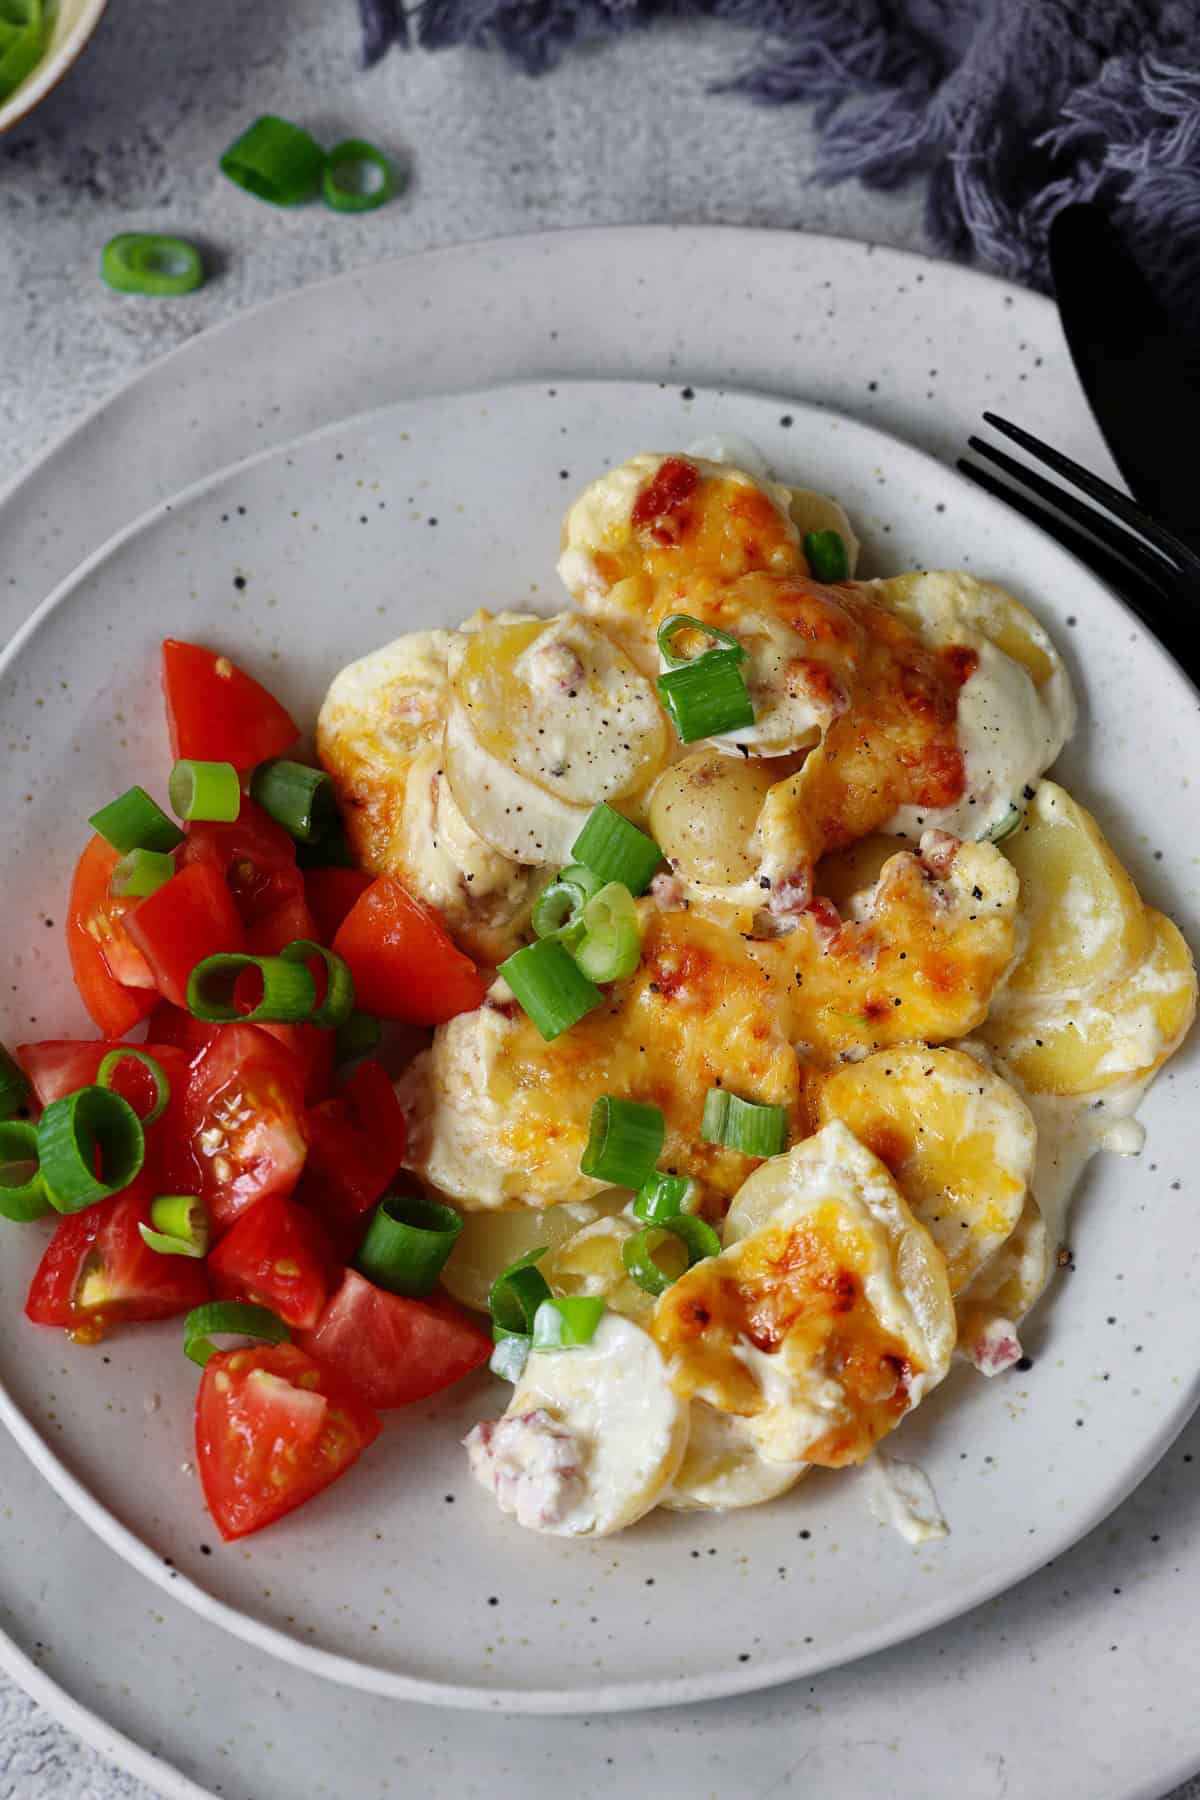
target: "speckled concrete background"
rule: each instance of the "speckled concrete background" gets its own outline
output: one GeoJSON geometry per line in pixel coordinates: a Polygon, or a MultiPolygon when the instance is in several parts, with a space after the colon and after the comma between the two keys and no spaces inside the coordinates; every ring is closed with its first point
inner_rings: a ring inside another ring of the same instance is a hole
{"type": "MultiPolygon", "coordinates": [[[[290,0],[270,8],[232,0],[112,0],[106,21],[75,73],[0,149],[0,480],[8,478],[88,407],[145,364],[199,330],[297,286],[379,258],[473,238],[566,225],[676,221],[755,224],[830,231],[924,249],[919,191],[883,196],[811,185],[812,138],[803,112],[765,112],[705,89],[734,66],[744,47],[731,29],[688,24],[579,55],[551,78],[536,83],[479,54],[393,57],[367,75],[359,69],[354,0],[290,0]],[[405,197],[375,215],[348,219],[316,206],[290,213],[253,205],[219,177],[217,156],[252,116],[265,109],[292,116],[326,141],[361,135],[391,149],[410,172],[405,197]],[[141,302],[108,293],[95,274],[100,247],[117,230],[182,232],[203,244],[213,276],[202,292],[177,302],[141,302]]],[[[0,1676],[0,1800],[151,1800],[150,1790],[106,1765],[0,1676]]],[[[1199,1782],[1172,1800],[1200,1800],[1199,1782]]]]}

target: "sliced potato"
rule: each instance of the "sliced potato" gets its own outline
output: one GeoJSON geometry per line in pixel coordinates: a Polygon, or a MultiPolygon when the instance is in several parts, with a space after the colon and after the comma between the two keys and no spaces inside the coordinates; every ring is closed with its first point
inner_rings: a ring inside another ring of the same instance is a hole
{"type": "MultiPolygon", "coordinates": [[[[582,1201],[566,1206],[466,1214],[463,1229],[442,1272],[442,1281],[455,1300],[482,1312],[488,1311],[488,1292],[496,1278],[517,1259],[540,1245],[552,1252],[611,1207],[620,1203],[599,1195],[594,1201],[582,1201]]],[[[545,1270],[549,1257],[539,1265],[545,1270]]]]}
{"type": "Polygon", "coordinates": [[[1046,1289],[1055,1268],[1055,1248],[1035,1197],[1029,1193],[1015,1231],[957,1298],[958,1351],[983,1373],[993,1374],[1013,1365],[1022,1352],[1015,1329],[1046,1289]]]}
{"type": "Polygon", "coordinates": [[[856,896],[865,896],[875,887],[884,865],[894,854],[911,849],[909,843],[897,837],[873,832],[844,849],[824,855],[814,871],[813,888],[816,894],[827,897],[846,915],[856,896]]]}
{"type": "MultiPolygon", "coordinates": [[[[654,1299],[627,1274],[622,1257],[623,1244],[642,1228],[639,1222],[619,1213],[582,1227],[558,1246],[540,1267],[556,1294],[603,1297],[611,1309],[644,1325],[654,1310],[654,1299]]],[[[667,1252],[662,1253],[662,1266],[670,1273],[680,1273],[687,1260],[682,1248],[677,1242],[678,1266],[672,1271],[667,1266],[667,1252]]]]}
{"type": "Polygon", "coordinates": [[[776,777],[769,763],[732,757],[713,749],[700,749],[668,768],[657,780],[649,801],[649,828],[675,872],[688,886],[706,890],[729,888],[755,880],[762,854],[756,828],[763,802],[776,777]]]}
{"type": "Polygon", "coordinates": [[[697,1400],[690,1402],[688,1447],[672,1486],[662,1495],[659,1504],[670,1511],[723,1510],[760,1504],[776,1498],[791,1489],[810,1467],[805,1462],[768,1461],[761,1455],[747,1420],[697,1400]]]}
{"type": "Polygon", "coordinates": [[[1004,589],[961,571],[919,570],[870,583],[880,601],[905,620],[925,641],[948,645],[962,640],[964,634],[978,633],[1026,668],[1038,688],[1063,671],[1062,661],[1048,633],[1031,612],[1004,589]]]}

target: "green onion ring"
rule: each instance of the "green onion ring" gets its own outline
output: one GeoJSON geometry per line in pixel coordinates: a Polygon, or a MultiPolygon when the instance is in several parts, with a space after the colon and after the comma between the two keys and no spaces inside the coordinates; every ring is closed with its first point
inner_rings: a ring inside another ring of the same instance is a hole
{"type": "Polygon", "coordinates": [[[6,100],[37,66],[45,52],[48,33],[48,22],[45,18],[42,0],[7,0],[0,26],[0,101],[6,100]]]}
{"type": "Polygon", "coordinates": [[[532,1331],[532,1350],[569,1349],[589,1345],[607,1308],[604,1298],[589,1296],[560,1297],[552,1297],[542,1302],[535,1315],[532,1331]]]}
{"type": "Polygon", "coordinates": [[[604,997],[600,989],[584,975],[561,942],[552,938],[544,938],[519,950],[499,965],[498,972],[508,983],[515,997],[546,1041],[554,1039],[587,1014],[603,1004],[604,997]]]}
{"type": "Polygon", "coordinates": [[[701,1125],[702,1142],[722,1145],[753,1157],[766,1158],[779,1154],[787,1145],[789,1123],[786,1107],[747,1101],[723,1088],[713,1086],[706,1094],[701,1125]]]}
{"type": "Polygon", "coordinates": [[[340,143],[327,153],[322,174],[323,195],[327,204],[336,211],[354,213],[372,211],[385,204],[396,192],[396,177],[392,163],[377,147],[363,140],[351,139],[340,143]],[[343,175],[355,170],[359,185],[347,185],[343,175]],[[376,173],[378,178],[373,185],[365,185],[368,172],[376,173]]]}
{"type": "Polygon", "coordinates": [[[490,1370],[499,1377],[515,1384],[523,1373],[531,1349],[531,1339],[529,1335],[516,1333],[503,1333],[497,1339],[489,1364],[490,1370]]]}
{"type": "Polygon", "coordinates": [[[582,917],[583,934],[571,951],[582,973],[595,983],[609,983],[628,978],[637,968],[641,960],[641,937],[636,904],[628,888],[615,881],[605,885],[585,906],[582,917]]]}
{"type": "Polygon", "coordinates": [[[539,896],[531,917],[532,927],[537,938],[556,937],[569,945],[581,934],[583,910],[587,903],[602,888],[603,882],[593,871],[580,864],[572,864],[562,869],[554,880],[539,896]]]}
{"type": "Polygon", "coordinates": [[[832,528],[808,533],[803,537],[801,548],[813,579],[824,584],[835,584],[848,581],[850,572],[847,547],[841,534],[832,528]]]}
{"type": "Polygon", "coordinates": [[[531,1335],[538,1306],[551,1296],[550,1286],[534,1264],[547,1253],[548,1245],[531,1249],[496,1276],[489,1291],[488,1302],[494,1328],[510,1335],[531,1335]]]}
{"type": "Polygon", "coordinates": [[[123,857],[136,850],[147,850],[166,855],[182,843],[184,834],[143,788],[135,785],[92,815],[88,822],[94,831],[123,857]]]}
{"type": "Polygon", "coordinates": [[[203,262],[198,248],[186,239],[158,234],[124,233],[111,238],[104,246],[101,258],[101,276],[108,286],[117,292],[153,297],[178,297],[199,289],[205,278],[203,262]]]}
{"type": "Polygon", "coordinates": [[[37,1144],[42,1176],[52,1205],[61,1213],[75,1213],[128,1187],[141,1171],[146,1151],[142,1122],[132,1107],[115,1092],[94,1084],[50,1102],[37,1125],[37,1144]],[[94,1172],[99,1151],[104,1180],[94,1172]]]}
{"type": "Polygon", "coordinates": [[[254,1338],[273,1345],[290,1341],[291,1334],[286,1324],[272,1311],[262,1306],[239,1302],[209,1302],[190,1311],[184,1319],[184,1352],[192,1361],[204,1368],[218,1348],[210,1341],[213,1334],[254,1338]]]}
{"type": "Polygon", "coordinates": [[[586,1176],[609,1185],[639,1190],[651,1176],[665,1141],[665,1117],[658,1106],[602,1094],[592,1105],[588,1142],[580,1162],[580,1170],[586,1176]]]}
{"type": "Polygon", "coordinates": [[[673,1278],[667,1275],[656,1260],[651,1240],[659,1233],[670,1233],[685,1245],[688,1269],[704,1259],[720,1254],[721,1241],[714,1229],[696,1216],[684,1215],[647,1226],[641,1231],[626,1239],[622,1246],[622,1261],[627,1272],[644,1291],[656,1297],[665,1292],[673,1283],[673,1278]]]}
{"type": "Polygon", "coordinates": [[[304,961],[289,961],[282,957],[258,957],[241,953],[211,955],[196,965],[189,976],[186,995],[188,1008],[193,1017],[206,1022],[312,1022],[316,1011],[316,981],[304,961]],[[251,969],[259,971],[262,981],[262,997],[254,1007],[245,1011],[235,1004],[235,992],[239,978],[251,969]]]}
{"type": "Polygon", "coordinates": [[[396,1294],[419,1298],[432,1290],[463,1227],[463,1217],[453,1208],[421,1196],[397,1194],[385,1197],[374,1210],[353,1266],[377,1286],[396,1294]]]}
{"type": "Polygon", "coordinates": [[[239,818],[242,797],[240,777],[234,765],[228,762],[181,759],[175,763],[168,781],[168,799],[177,816],[187,821],[233,823],[239,818]]]}
{"type": "Polygon", "coordinates": [[[26,1106],[29,1090],[28,1079],[14,1057],[0,1043],[0,1122],[14,1117],[26,1106]]]}
{"type": "Polygon", "coordinates": [[[270,114],[259,117],[226,151],[220,159],[220,170],[241,189],[276,206],[299,205],[314,198],[319,190],[325,163],[325,151],[308,132],[288,121],[270,114]]]}
{"type": "Polygon", "coordinates": [[[0,1216],[14,1222],[26,1223],[44,1216],[53,1210],[40,1170],[37,1127],[25,1121],[9,1120],[0,1123],[0,1216]]]}
{"type": "Polygon", "coordinates": [[[111,1090],[113,1072],[123,1061],[132,1060],[144,1066],[149,1072],[155,1084],[155,1098],[149,1113],[139,1116],[143,1129],[157,1122],[165,1110],[171,1095],[170,1081],[160,1063],[153,1057],[140,1049],[122,1046],[106,1054],[99,1065],[96,1076],[96,1086],[111,1090]]]}
{"type": "Polygon", "coordinates": [[[137,847],[119,858],[112,871],[109,884],[111,894],[117,897],[144,898],[155,892],[175,875],[177,869],[172,855],[137,847]]]}
{"type": "Polygon", "coordinates": [[[673,721],[680,742],[688,743],[752,727],[755,717],[753,703],[738,659],[728,652],[714,651],[686,666],[676,668],[658,677],[657,688],[661,702],[673,721]]]}
{"type": "Polygon", "coordinates": [[[682,613],[675,613],[668,616],[658,628],[657,638],[660,655],[668,670],[693,666],[704,658],[715,653],[728,654],[738,663],[746,658],[746,649],[736,637],[693,616],[682,613]],[[695,657],[679,657],[673,650],[674,637],[682,630],[696,630],[714,641],[712,646],[695,657]]]}
{"type": "Polygon", "coordinates": [[[662,1224],[680,1214],[694,1187],[694,1183],[688,1177],[656,1172],[641,1187],[633,1204],[633,1214],[646,1224],[662,1224]]]}
{"type": "Polygon", "coordinates": [[[147,1247],[160,1254],[182,1256],[199,1259],[206,1255],[210,1240],[210,1220],[203,1202],[196,1197],[171,1195],[156,1198],[151,1205],[151,1224],[139,1222],[139,1232],[147,1247]]]}
{"type": "Polygon", "coordinates": [[[341,1028],[354,1012],[354,985],[351,971],[343,958],[312,940],[297,939],[288,944],[279,954],[284,963],[306,967],[311,960],[318,959],[323,963],[326,975],[325,992],[319,1004],[315,1002],[316,984],[314,978],[314,1005],[307,1021],[323,1028],[341,1028]]]}
{"type": "MultiPolygon", "coordinates": [[[[596,805],[572,847],[573,857],[603,883],[620,882],[635,896],[643,893],[663,860],[663,854],[656,842],[608,804],[601,802],[596,805]]],[[[559,879],[567,879],[574,871],[565,869],[559,879]]]]}
{"type": "Polygon", "coordinates": [[[250,786],[251,797],[294,839],[305,844],[320,842],[339,821],[332,781],[326,771],[279,757],[262,763],[254,771],[250,786]]]}

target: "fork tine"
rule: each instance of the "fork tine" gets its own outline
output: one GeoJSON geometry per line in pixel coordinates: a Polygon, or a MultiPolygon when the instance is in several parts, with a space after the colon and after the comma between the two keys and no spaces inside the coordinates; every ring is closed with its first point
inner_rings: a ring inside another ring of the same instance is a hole
{"type": "Polygon", "coordinates": [[[969,447],[1068,517],[1125,559],[1147,579],[1159,585],[1164,592],[1178,572],[1175,564],[1167,559],[1158,549],[1145,543],[1088,504],[982,439],[973,436],[968,439],[969,447]]]}
{"type": "Polygon", "coordinates": [[[1102,504],[1172,560],[1184,567],[1195,567],[1195,553],[1170,531],[1160,525],[1125,494],[1010,421],[985,411],[983,417],[987,423],[1102,504]]]}

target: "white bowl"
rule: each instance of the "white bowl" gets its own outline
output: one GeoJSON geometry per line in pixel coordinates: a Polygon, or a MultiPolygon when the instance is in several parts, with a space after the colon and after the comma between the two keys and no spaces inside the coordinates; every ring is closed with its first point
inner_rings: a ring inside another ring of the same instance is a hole
{"type": "Polygon", "coordinates": [[[50,41],[40,62],[0,107],[0,136],[25,119],[70,70],[95,31],[109,0],[59,0],[52,21],[50,41]]]}

